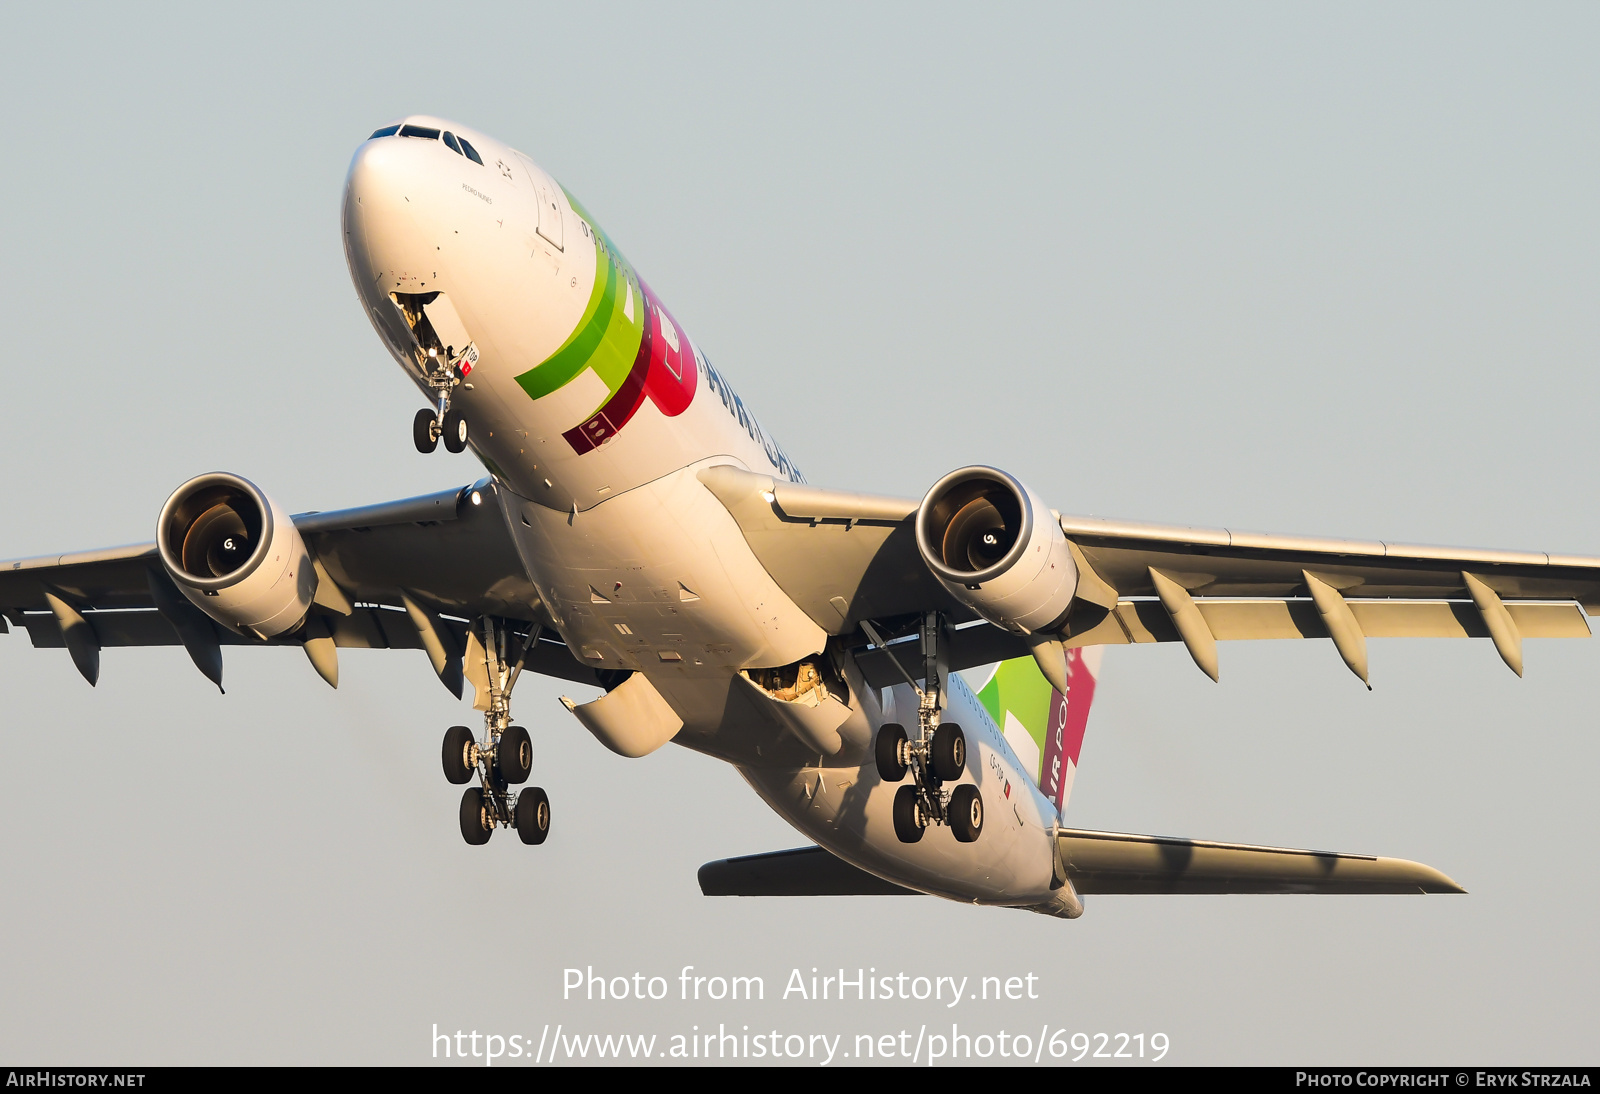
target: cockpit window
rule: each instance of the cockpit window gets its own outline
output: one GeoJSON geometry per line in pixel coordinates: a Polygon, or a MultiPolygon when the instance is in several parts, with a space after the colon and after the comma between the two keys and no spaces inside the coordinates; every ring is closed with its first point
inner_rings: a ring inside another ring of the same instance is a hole
{"type": "Polygon", "coordinates": [[[401,128],[400,135],[406,137],[413,137],[433,140],[437,140],[440,136],[440,130],[408,124],[401,128]]]}
{"type": "Polygon", "coordinates": [[[474,162],[482,165],[483,161],[478,153],[465,137],[458,139],[462,150],[466,156],[474,162]]]}
{"type": "Polygon", "coordinates": [[[397,124],[378,129],[373,133],[369,139],[373,139],[395,135],[401,127],[397,124]]]}
{"type": "Polygon", "coordinates": [[[450,131],[445,131],[443,135],[443,141],[449,148],[459,154],[463,154],[455,136],[450,131]]]}

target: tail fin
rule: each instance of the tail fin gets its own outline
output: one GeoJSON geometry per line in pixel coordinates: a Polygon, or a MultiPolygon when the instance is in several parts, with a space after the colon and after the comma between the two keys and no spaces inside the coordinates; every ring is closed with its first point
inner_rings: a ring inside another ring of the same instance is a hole
{"type": "Polygon", "coordinates": [[[1050,685],[1031,656],[998,663],[986,682],[975,688],[979,699],[1005,735],[1006,740],[1048,798],[1064,813],[1075,774],[1104,649],[1098,646],[1067,650],[1069,694],[1064,696],[1050,685]]]}

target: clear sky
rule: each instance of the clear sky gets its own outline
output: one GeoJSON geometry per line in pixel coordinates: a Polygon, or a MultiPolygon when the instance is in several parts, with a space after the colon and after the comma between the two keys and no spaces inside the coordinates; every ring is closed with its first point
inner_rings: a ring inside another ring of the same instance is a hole
{"type": "MultiPolygon", "coordinates": [[[[8,410],[0,444],[0,558],[145,540],[170,489],[206,469],[247,474],[293,511],[361,504],[466,483],[483,473],[469,457],[415,454],[408,423],[421,398],[388,358],[354,300],[338,241],[338,199],[350,153],[373,128],[414,110],[456,118],[519,146],[581,198],[815,484],[912,496],[968,461],[1011,469],[1063,512],[1416,542],[1600,553],[1594,421],[1600,341],[1600,10],[1575,4],[667,7],[389,4],[128,9],[37,5],[7,13],[9,134],[0,190],[0,288],[9,322],[8,410]]],[[[293,650],[229,650],[224,698],[174,649],[107,651],[98,688],[15,632],[0,641],[0,1060],[36,1062],[426,1062],[440,1031],[690,1033],[690,1026],[854,1036],[928,1030],[1167,1033],[1173,1062],[1350,1063],[1593,1062],[1596,1054],[1596,642],[1530,642],[1520,682],[1483,641],[1374,640],[1369,695],[1324,642],[1226,644],[1214,685],[1176,647],[1109,650],[1067,822],[1073,825],[1396,855],[1438,866],[1472,893],[1450,898],[1093,897],[1079,922],[915,899],[712,900],[697,893],[702,861],[804,843],[725,766],[673,747],[636,762],[605,753],[555,701],[573,686],[525,678],[516,699],[555,811],[549,844],[464,846],[437,756],[443,728],[475,717],[436,683],[421,652],[345,652],[337,693],[293,650]],[[792,968],[969,977],[1037,975],[1033,1001],[836,1004],[780,998],[792,968]],[[563,969],[666,977],[674,998],[655,1003],[562,1000],[563,969]],[[675,1000],[681,967],[764,978],[768,998],[752,1005],[675,1000]]]]}

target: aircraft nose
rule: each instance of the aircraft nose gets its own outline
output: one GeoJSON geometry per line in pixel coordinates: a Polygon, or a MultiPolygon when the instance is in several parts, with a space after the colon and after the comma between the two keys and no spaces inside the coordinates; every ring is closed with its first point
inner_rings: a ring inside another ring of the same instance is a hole
{"type": "Polygon", "coordinates": [[[438,275],[429,262],[433,248],[428,246],[419,218],[429,177],[427,158],[432,142],[404,137],[382,137],[368,140],[355,151],[347,176],[343,208],[347,253],[353,271],[367,286],[380,282],[382,291],[428,291],[438,275]]]}
{"type": "Polygon", "coordinates": [[[403,180],[408,164],[416,159],[411,139],[391,136],[367,140],[358,147],[352,159],[346,181],[346,198],[363,204],[380,203],[403,196],[403,180]]]}

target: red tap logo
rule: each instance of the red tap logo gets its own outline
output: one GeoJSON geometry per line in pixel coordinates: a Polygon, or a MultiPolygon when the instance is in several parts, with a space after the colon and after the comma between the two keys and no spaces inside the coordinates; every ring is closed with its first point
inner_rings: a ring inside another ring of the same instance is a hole
{"type": "Polygon", "coordinates": [[[698,374],[688,337],[641,278],[639,283],[646,311],[643,336],[632,369],[614,394],[592,417],[562,435],[578,454],[590,451],[615,435],[634,415],[647,397],[667,417],[680,415],[692,402],[698,374]]]}

